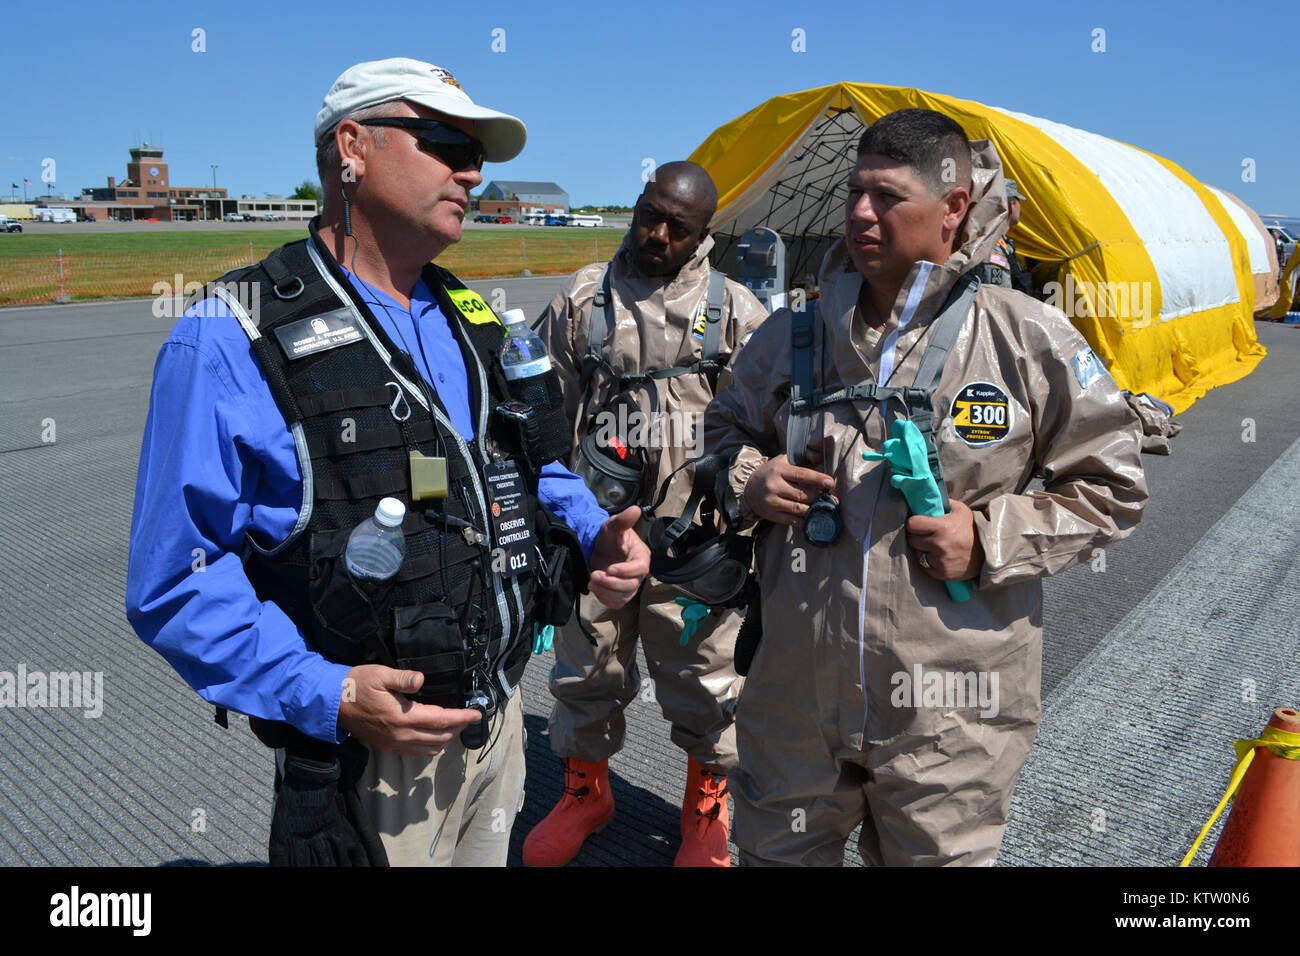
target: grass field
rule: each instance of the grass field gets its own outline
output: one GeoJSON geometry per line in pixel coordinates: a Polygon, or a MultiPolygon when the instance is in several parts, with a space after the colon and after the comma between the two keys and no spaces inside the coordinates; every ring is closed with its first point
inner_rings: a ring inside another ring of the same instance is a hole
{"type": "MultiPolygon", "coordinates": [[[[133,297],[153,294],[156,282],[174,283],[178,273],[185,283],[210,281],[231,269],[257,261],[279,245],[304,237],[301,229],[259,231],[170,232],[150,234],[108,234],[0,235],[0,305],[27,305],[55,301],[61,291],[73,300],[133,297]]],[[[466,229],[462,241],[444,252],[437,262],[463,278],[520,275],[526,266],[533,274],[567,274],[591,262],[610,259],[625,235],[624,229],[537,228],[466,229]]]]}

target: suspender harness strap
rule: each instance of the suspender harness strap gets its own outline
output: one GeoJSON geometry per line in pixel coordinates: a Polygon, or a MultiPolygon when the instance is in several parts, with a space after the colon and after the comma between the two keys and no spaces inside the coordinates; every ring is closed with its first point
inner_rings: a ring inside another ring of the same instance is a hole
{"type": "Polygon", "coordinates": [[[792,312],[792,382],[790,419],[787,430],[786,452],[788,461],[806,467],[805,454],[813,411],[838,402],[899,400],[925,439],[930,467],[943,498],[945,512],[950,508],[936,441],[933,397],[949,353],[968,315],[980,282],[976,275],[968,273],[960,277],[932,326],[916,377],[911,386],[899,387],[870,383],[817,392],[813,384],[814,333],[817,327],[817,300],[810,300],[804,310],[792,312]]]}
{"type": "Polygon", "coordinates": [[[705,374],[708,378],[711,390],[716,391],[717,378],[722,365],[718,360],[720,348],[722,311],[725,288],[725,274],[715,270],[710,271],[706,303],[706,320],[700,360],[688,366],[680,366],[620,377],[603,355],[604,341],[607,329],[614,325],[613,298],[611,287],[611,265],[607,265],[595,294],[589,324],[588,345],[580,373],[580,385],[585,395],[597,369],[602,369],[612,378],[617,379],[617,391],[659,380],[687,374],[705,374]]]}

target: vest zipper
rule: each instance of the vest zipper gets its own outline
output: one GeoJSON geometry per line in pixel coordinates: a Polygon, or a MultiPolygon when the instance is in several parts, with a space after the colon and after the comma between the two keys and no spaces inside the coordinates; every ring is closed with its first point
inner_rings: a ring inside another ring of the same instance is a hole
{"type": "MultiPolygon", "coordinates": [[[[487,403],[488,389],[485,371],[479,357],[477,349],[469,348],[478,376],[480,392],[478,424],[475,433],[475,442],[484,465],[489,459],[485,439],[487,428],[487,403]]],[[[504,653],[510,642],[510,638],[513,633],[513,621],[504,617],[498,652],[502,655],[499,664],[502,686],[507,690],[504,674],[504,653]]],[[[517,576],[511,576],[509,580],[515,608],[518,613],[519,626],[522,627],[526,620],[523,605],[523,597],[519,589],[517,576]]],[[[492,577],[497,593],[499,602],[504,603],[505,599],[500,576],[493,572],[492,577]]],[[[486,507],[483,514],[486,521],[487,513],[486,507]]],[[[523,635],[520,640],[525,639],[528,635],[523,635]]]]}

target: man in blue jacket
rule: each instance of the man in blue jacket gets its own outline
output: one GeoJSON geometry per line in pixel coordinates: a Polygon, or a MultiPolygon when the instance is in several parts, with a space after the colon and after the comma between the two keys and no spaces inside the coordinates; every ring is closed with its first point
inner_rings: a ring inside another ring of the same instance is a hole
{"type": "Polygon", "coordinates": [[[206,701],[251,717],[261,739],[278,748],[271,862],[313,865],[415,864],[502,865],[523,792],[523,728],[518,683],[561,561],[548,559],[549,526],[538,500],[574,530],[591,568],[589,589],[612,608],[628,602],[648,570],[648,551],[632,529],[640,512],[609,518],[582,482],[560,465],[535,460],[527,428],[491,412],[512,397],[497,359],[504,331],[484,301],[430,261],[460,238],[470,190],[480,184],[482,162],[508,160],[522,150],[526,131],[519,119],[475,105],[448,71],[416,60],[392,59],[356,65],[338,77],[315,121],[317,159],[326,199],[309,237],[216,285],[183,316],[160,350],[143,441],[132,524],[126,602],[132,626],[206,701]],[[391,583],[354,582],[342,561],[348,534],[385,496],[405,503],[406,562],[391,583]],[[501,535],[500,523],[524,516],[530,534],[501,535]]]}

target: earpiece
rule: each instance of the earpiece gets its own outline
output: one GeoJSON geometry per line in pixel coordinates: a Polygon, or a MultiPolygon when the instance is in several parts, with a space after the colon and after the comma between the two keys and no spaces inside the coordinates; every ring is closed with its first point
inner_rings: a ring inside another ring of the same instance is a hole
{"type": "Polygon", "coordinates": [[[342,165],[342,180],[340,186],[340,191],[343,202],[343,214],[346,237],[353,237],[351,225],[350,208],[351,203],[346,194],[345,184],[349,181],[355,182],[355,177],[352,171],[351,163],[345,162],[342,165]]]}

